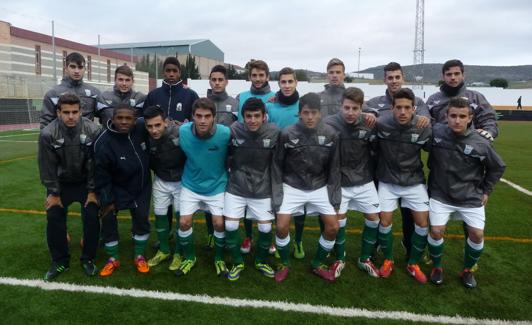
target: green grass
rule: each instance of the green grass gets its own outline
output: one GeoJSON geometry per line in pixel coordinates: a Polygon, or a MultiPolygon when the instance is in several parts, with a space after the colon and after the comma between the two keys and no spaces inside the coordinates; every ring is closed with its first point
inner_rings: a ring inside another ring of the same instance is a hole
{"type": "MultiPolygon", "coordinates": [[[[131,224],[125,212],[120,221],[122,267],[110,278],[86,278],[79,266],[81,226],[81,218],[74,216],[68,219],[68,227],[73,239],[71,247],[71,269],[59,279],[63,282],[186,293],[239,298],[273,300],[387,311],[405,311],[422,314],[459,315],[466,317],[532,320],[532,312],[526,302],[532,300],[532,287],[527,274],[532,267],[531,244],[505,240],[487,240],[477,276],[479,287],[474,290],[465,290],[457,278],[462,264],[463,238],[448,238],[445,243],[445,283],[440,287],[429,285],[419,285],[407,275],[398,236],[395,244],[396,270],[390,279],[372,279],[357,269],[355,263],[360,247],[360,235],[354,233],[361,228],[363,222],[360,214],[352,214],[348,222],[347,266],[339,280],[333,284],[328,284],[309,273],[310,258],[314,255],[318,235],[316,218],[308,218],[304,241],[307,257],[302,261],[292,259],[292,269],[289,277],[282,285],[263,277],[253,269],[251,256],[245,256],[246,267],[239,281],[233,283],[215,276],[213,264],[213,252],[202,250],[205,239],[205,227],[200,216],[196,218],[195,234],[198,263],[190,274],[183,278],[176,278],[166,269],[167,264],[154,268],[149,275],[136,274],[133,264],[132,242],[129,236],[131,224]]],[[[4,323],[93,323],[97,321],[143,323],[148,322],[167,323],[173,320],[200,323],[326,323],[376,323],[376,320],[320,316],[294,312],[281,312],[268,309],[236,308],[190,303],[110,296],[96,294],[60,292],[18,287],[0,286],[2,297],[0,308],[4,323]]],[[[0,276],[30,279],[41,279],[50,263],[44,232],[47,218],[40,214],[0,212],[0,233],[2,252],[0,256],[0,276]]],[[[36,143],[31,149],[0,141],[0,207],[27,210],[43,210],[44,190],[40,184],[35,156],[36,143]],[[19,157],[27,157],[19,160],[5,161],[19,157]]],[[[500,182],[491,197],[487,209],[486,236],[532,239],[530,220],[532,213],[532,199],[500,182]]],[[[500,121],[501,133],[495,145],[508,166],[505,177],[530,190],[532,177],[529,147],[532,124],[500,121]]],[[[462,234],[461,223],[451,222],[448,234],[458,235],[462,234]]],[[[100,249],[96,264],[101,267],[106,260],[104,252],[100,249]]],[[[394,229],[400,231],[400,218],[397,217],[394,229]]],[[[150,257],[155,253],[149,247],[146,254],[150,257]]],[[[423,269],[428,273],[431,267],[424,264],[423,269]]],[[[36,135],[15,138],[34,139],[36,135]]],[[[149,244],[156,239],[153,231],[149,244]]],[[[70,211],[79,211],[79,207],[72,207],[70,211]]]]}

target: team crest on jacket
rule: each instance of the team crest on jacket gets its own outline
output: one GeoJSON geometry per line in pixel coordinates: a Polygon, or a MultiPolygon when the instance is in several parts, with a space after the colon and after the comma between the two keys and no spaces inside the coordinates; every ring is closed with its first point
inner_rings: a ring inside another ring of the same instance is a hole
{"type": "Polygon", "coordinates": [[[265,148],[269,148],[270,146],[271,140],[269,139],[263,139],[263,147],[265,148]]]}
{"type": "Polygon", "coordinates": [[[419,138],[419,134],[414,134],[416,133],[412,134],[411,135],[411,142],[413,142],[413,143],[417,142],[419,138]]]}
{"type": "Polygon", "coordinates": [[[176,147],[179,146],[179,138],[174,138],[172,141],[173,143],[176,147]]]}
{"type": "Polygon", "coordinates": [[[145,151],[147,147],[145,142],[142,142],[140,145],[140,147],[143,148],[141,149],[145,151]]]}
{"type": "Polygon", "coordinates": [[[87,140],[87,136],[84,134],[80,134],[80,142],[81,144],[85,144],[86,140],[87,140]]]}
{"type": "Polygon", "coordinates": [[[176,111],[180,112],[181,110],[182,112],[182,103],[178,103],[176,107],[176,111]]]}
{"type": "Polygon", "coordinates": [[[361,139],[362,139],[366,136],[367,132],[366,130],[361,130],[360,129],[358,138],[361,139]]]}
{"type": "Polygon", "coordinates": [[[91,90],[90,89],[86,89],[84,90],[87,97],[90,97],[91,95],[91,90]]]}
{"type": "Polygon", "coordinates": [[[135,107],[136,103],[136,101],[137,100],[133,99],[128,100],[130,101],[130,105],[131,107],[135,107]]]}
{"type": "Polygon", "coordinates": [[[466,144],[464,148],[464,152],[467,156],[468,155],[472,152],[473,148],[471,145],[466,144]]]}
{"type": "Polygon", "coordinates": [[[318,142],[320,145],[324,145],[325,141],[325,136],[318,136],[318,142]]]}
{"type": "Polygon", "coordinates": [[[226,110],[227,112],[231,112],[232,110],[232,106],[230,105],[226,105],[226,110]]]}

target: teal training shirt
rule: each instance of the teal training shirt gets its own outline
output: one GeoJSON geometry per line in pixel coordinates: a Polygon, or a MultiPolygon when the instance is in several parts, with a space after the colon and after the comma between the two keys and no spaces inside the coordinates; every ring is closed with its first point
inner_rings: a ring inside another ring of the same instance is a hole
{"type": "Polygon", "coordinates": [[[261,100],[266,104],[270,98],[275,96],[275,92],[271,92],[264,94],[254,94],[250,91],[247,91],[240,93],[238,97],[239,105],[238,121],[243,122],[242,107],[246,100],[252,97],[255,97],[261,100]]]}
{"type": "Polygon", "coordinates": [[[226,159],[228,146],[230,138],[230,129],[224,125],[216,124],[216,128],[214,134],[208,138],[199,138],[193,131],[193,122],[189,122],[181,126],[179,132],[180,136],[179,138],[180,146],[185,153],[187,157],[182,178],[182,186],[197,194],[208,196],[212,196],[224,192],[226,186],[227,180],[226,159]]]}
{"type": "Polygon", "coordinates": [[[266,107],[268,115],[268,122],[276,125],[278,128],[283,129],[288,126],[295,124],[299,121],[299,99],[295,104],[289,105],[284,105],[279,102],[271,103],[267,103],[266,107]]]}

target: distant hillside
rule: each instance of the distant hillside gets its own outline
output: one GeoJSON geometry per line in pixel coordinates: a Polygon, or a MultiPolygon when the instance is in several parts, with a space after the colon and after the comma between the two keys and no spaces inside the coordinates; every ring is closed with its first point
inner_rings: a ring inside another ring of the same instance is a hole
{"type": "MultiPolygon", "coordinates": [[[[512,66],[489,66],[467,65],[465,67],[466,79],[468,83],[477,82],[483,82],[488,83],[493,79],[498,78],[502,78],[506,79],[510,82],[523,81],[528,81],[532,80],[532,65],[512,66]]],[[[430,83],[437,83],[441,78],[441,70],[442,64],[429,63],[424,65],[424,81],[430,83]]],[[[383,79],[383,66],[379,66],[363,70],[361,73],[373,73],[376,80],[377,79],[383,79]]],[[[414,73],[417,69],[417,65],[411,65],[402,67],[407,80],[413,80],[414,73]]]]}

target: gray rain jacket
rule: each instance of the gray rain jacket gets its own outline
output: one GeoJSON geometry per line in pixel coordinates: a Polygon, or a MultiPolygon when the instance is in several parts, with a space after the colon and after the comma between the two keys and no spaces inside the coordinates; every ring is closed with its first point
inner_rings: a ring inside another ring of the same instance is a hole
{"type": "Polygon", "coordinates": [[[378,149],[378,162],[376,175],[378,180],[387,183],[403,186],[411,186],[425,183],[425,178],[423,170],[423,164],[421,160],[421,149],[428,151],[430,148],[430,142],[432,131],[430,127],[419,129],[415,127],[419,117],[414,115],[411,122],[405,125],[401,125],[395,119],[392,114],[382,117],[377,120],[378,149]]]}
{"type": "Polygon", "coordinates": [[[56,113],[58,101],[60,96],[66,93],[73,93],[80,97],[81,103],[81,110],[83,117],[93,120],[97,110],[97,98],[100,94],[100,91],[96,88],[83,82],[83,80],[75,81],[68,77],[64,77],[59,85],[57,85],[47,92],[44,97],[40,118],[40,129],[42,129],[57,117],[57,113],[56,113]]]}
{"type": "Polygon", "coordinates": [[[142,111],[144,102],[146,97],[143,93],[132,90],[124,93],[119,90],[115,86],[112,91],[105,91],[98,97],[98,101],[97,105],[98,115],[100,119],[100,123],[105,126],[109,125],[107,121],[111,119],[115,108],[121,104],[126,104],[137,109],[139,117],[142,111]]]}
{"type": "Polygon", "coordinates": [[[215,103],[216,111],[216,123],[226,125],[224,126],[229,126],[238,119],[238,103],[236,99],[228,95],[227,92],[217,93],[212,92],[212,89],[207,89],[207,98],[211,99],[215,103]]]}
{"type": "MultiPolygon", "coordinates": [[[[385,95],[381,96],[375,97],[366,102],[364,106],[364,112],[370,112],[375,113],[379,116],[391,114],[392,104],[392,97],[386,89],[385,95]]],[[[416,96],[415,101],[416,115],[425,116],[431,119],[431,116],[427,106],[421,98],[417,97],[416,96]]]]}
{"type": "Polygon", "coordinates": [[[282,172],[282,178],[283,182],[295,188],[302,190],[315,190],[327,185],[328,195],[331,204],[337,211],[341,202],[341,180],[339,158],[339,147],[338,138],[335,131],[330,127],[321,122],[314,129],[310,129],[299,122],[282,130],[279,146],[280,152],[278,158],[278,163],[282,172]]]}
{"type": "Polygon", "coordinates": [[[75,127],[71,128],[67,127],[61,120],[56,119],[41,130],[39,138],[38,156],[38,160],[41,182],[46,188],[48,194],[60,195],[61,191],[61,183],[86,183],[86,189],[93,192],[95,187],[94,172],[94,163],[93,144],[100,133],[101,127],[87,119],[82,117],[80,121],[75,127]]]}
{"type": "Polygon", "coordinates": [[[321,99],[321,111],[322,119],[329,115],[333,115],[337,113],[340,109],[342,104],[342,96],[345,90],[346,89],[344,85],[337,86],[335,85],[325,84],[325,89],[319,94],[321,99]]]}
{"type": "Polygon", "coordinates": [[[159,140],[148,137],[149,157],[149,165],[150,167],[158,177],[164,181],[171,182],[181,181],[186,157],[179,144],[179,127],[171,123],[170,122],[164,133],[159,140]]]}
{"type": "Polygon", "coordinates": [[[506,167],[501,157],[497,154],[489,141],[470,128],[465,135],[456,135],[446,124],[436,124],[433,129],[433,140],[428,162],[429,172],[429,193],[432,198],[447,204],[462,207],[480,207],[483,194],[490,194],[496,184],[502,176],[506,167]]]}

